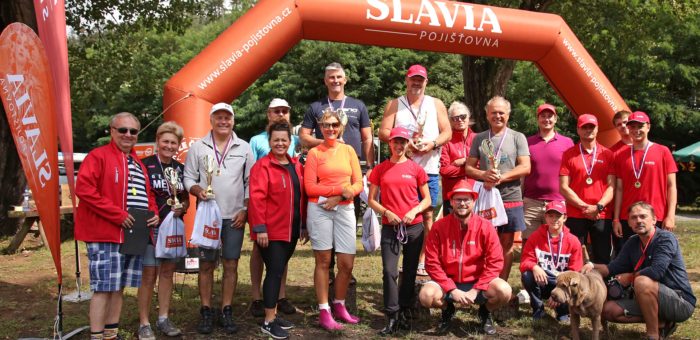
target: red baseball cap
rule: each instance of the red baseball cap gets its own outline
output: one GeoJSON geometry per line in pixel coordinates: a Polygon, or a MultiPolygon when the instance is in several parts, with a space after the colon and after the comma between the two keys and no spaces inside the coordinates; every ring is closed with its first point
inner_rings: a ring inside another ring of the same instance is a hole
{"type": "Polygon", "coordinates": [[[551,201],[546,205],[546,209],[545,212],[554,211],[556,211],[562,214],[566,214],[566,206],[564,202],[562,201],[551,201]]]}
{"type": "Polygon", "coordinates": [[[410,66],[407,73],[407,77],[420,76],[426,79],[428,78],[426,69],[424,66],[417,64],[410,66]]]}
{"type": "Polygon", "coordinates": [[[557,114],[556,109],[556,107],[551,104],[545,103],[543,104],[541,104],[537,109],[537,113],[538,115],[542,112],[546,110],[548,110],[552,112],[556,115],[557,114]]]}
{"type": "Polygon", "coordinates": [[[389,138],[390,140],[396,138],[402,138],[408,140],[410,140],[412,136],[412,133],[407,129],[403,127],[396,127],[391,130],[389,138]]]}
{"type": "Polygon", "coordinates": [[[578,117],[577,125],[578,129],[585,125],[589,124],[593,124],[594,126],[598,126],[598,122],[596,117],[594,115],[590,114],[583,114],[578,117]]]}
{"type": "Polygon", "coordinates": [[[647,114],[641,111],[634,111],[628,118],[628,122],[634,121],[642,123],[650,123],[650,120],[647,114]]]}
{"type": "Polygon", "coordinates": [[[462,179],[457,182],[453,188],[448,194],[448,199],[451,199],[454,194],[461,193],[470,194],[474,200],[478,200],[478,193],[473,190],[473,185],[469,184],[467,180],[462,179]]]}

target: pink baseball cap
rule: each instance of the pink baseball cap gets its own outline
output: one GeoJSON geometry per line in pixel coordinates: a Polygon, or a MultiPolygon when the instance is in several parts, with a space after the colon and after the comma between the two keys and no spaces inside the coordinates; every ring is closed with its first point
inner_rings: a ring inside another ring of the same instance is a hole
{"type": "Polygon", "coordinates": [[[478,193],[473,190],[473,186],[469,184],[467,180],[462,179],[457,182],[453,188],[448,194],[448,198],[451,199],[455,194],[460,193],[470,194],[474,200],[478,200],[478,193]]]}
{"type": "Polygon", "coordinates": [[[408,140],[410,140],[412,136],[411,132],[407,129],[403,127],[396,127],[391,130],[389,138],[390,140],[396,138],[402,138],[408,140]]]}
{"type": "Polygon", "coordinates": [[[598,122],[596,117],[594,115],[590,114],[583,114],[578,117],[577,125],[578,129],[585,125],[589,124],[593,124],[594,126],[598,126],[598,122]]]}
{"type": "Polygon", "coordinates": [[[420,76],[426,79],[428,78],[427,75],[427,71],[425,67],[421,65],[417,64],[410,66],[407,73],[407,77],[420,76]]]}
{"type": "Polygon", "coordinates": [[[537,109],[537,113],[538,115],[542,113],[543,111],[548,110],[554,113],[555,114],[557,114],[556,109],[556,107],[551,104],[545,103],[543,104],[541,104],[537,109]]]}
{"type": "Polygon", "coordinates": [[[634,111],[628,118],[628,122],[634,121],[642,123],[650,123],[650,120],[647,114],[641,111],[634,111]]]}
{"type": "Polygon", "coordinates": [[[560,201],[551,201],[546,205],[546,209],[545,212],[554,211],[556,211],[562,214],[566,214],[566,206],[564,202],[560,201]]]}

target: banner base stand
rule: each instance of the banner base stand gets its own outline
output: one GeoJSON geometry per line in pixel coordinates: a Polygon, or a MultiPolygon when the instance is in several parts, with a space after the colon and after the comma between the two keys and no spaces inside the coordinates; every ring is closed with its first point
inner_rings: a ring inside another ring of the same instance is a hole
{"type": "Polygon", "coordinates": [[[92,296],[92,292],[90,291],[86,291],[82,292],[78,290],[72,293],[63,296],[63,300],[66,301],[76,303],[90,300],[92,296]]]}
{"type": "Polygon", "coordinates": [[[64,339],[68,339],[84,331],[89,329],[89,326],[85,326],[78,328],[62,336],[51,338],[19,338],[19,340],[45,340],[64,339]]]}

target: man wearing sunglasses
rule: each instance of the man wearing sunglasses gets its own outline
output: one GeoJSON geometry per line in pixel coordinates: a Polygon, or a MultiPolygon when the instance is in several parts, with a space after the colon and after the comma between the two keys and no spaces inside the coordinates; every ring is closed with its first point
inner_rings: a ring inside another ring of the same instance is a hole
{"type": "Polygon", "coordinates": [[[467,177],[464,166],[468,157],[471,144],[475,134],[469,127],[470,119],[470,112],[466,105],[460,102],[456,101],[449,106],[448,113],[452,130],[452,138],[441,148],[440,165],[440,173],[442,185],[443,209],[443,214],[446,215],[452,211],[450,202],[447,195],[458,181],[462,179],[467,179],[473,186],[474,180],[467,177]]]}
{"type": "MultiPolygon", "coordinates": [[[[261,294],[261,284],[264,264],[257,243],[253,241],[253,249],[250,262],[251,284],[251,292],[253,300],[251,304],[250,312],[255,317],[264,317],[264,306],[261,294]]],[[[274,98],[269,104],[267,112],[268,125],[274,122],[281,121],[290,122],[291,107],[286,100],[278,98],[274,98]]],[[[250,143],[253,155],[256,161],[265,156],[270,152],[270,147],[267,128],[259,134],[251,138],[250,143]]],[[[287,268],[285,267],[279,294],[278,309],[287,314],[292,314],[296,312],[296,309],[286,297],[286,282],[287,268]]],[[[287,152],[293,158],[296,154],[295,149],[300,145],[299,136],[292,135],[291,143],[287,152]]]]}
{"type": "Polygon", "coordinates": [[[129,208],[148,210],[155,215],[147,220],[147,226],[154,227],[159,224],[158,209],[155,201],[155,197],[145,176],[146,170],[133,149],[141,126],[138,120],[132,113],[123,112],[113,116],[109,124],[111,137],[110,143],[92,150],[81,164],[76,184],[76,194],[80,201],[76,211],[75,226],[75,239],[86,242],[89,262],[90,284],[93,293],[89,311],[91,339],[117,339],[124,287],[139,287],[141,283],[142,264],[143,256],[121,254],[121,245],[124,241],[125,230],[133,228],[136,219],[128,212],[129,208]]]}

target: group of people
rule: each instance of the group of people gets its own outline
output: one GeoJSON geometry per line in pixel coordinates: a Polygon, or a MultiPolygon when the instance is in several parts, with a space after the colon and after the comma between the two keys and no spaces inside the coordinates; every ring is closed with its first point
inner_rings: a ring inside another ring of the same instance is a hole
{"type": "MultiPolygon", "coordinates": [[[[314,279],[321,328],[333,331],[361,321],[344,306],[356,254],[356,200],[363,187],[363,160],[369,189],[368,206],[381,216],[381,246],[384,310],[388,322],[379,334],[388,335],[410,328],[416,275],[430,275],[417,297],[422,306],[443,309],[438,331],[448,331],[457,306],[477,305],[481,330],[488,335],[497,333],[490,313],[511,301],[512,287],[507,283],[513,260],[515,232],[522,231],[524,245],[520,267],[536,320],[545,316],[546,301],[559,272],[595,270],[635,282],[635,298],[606,303],[605,318],[617,322],[647,322],[647,336],[656,338],[660,327],[666,334],[692,314],[695,302],[675,236],[675,165],[668,149],[647,139],[651,121],[643,112],[618,112],[613,121],[623,140],[610,150],[596,141],[598,123],[595,116],[587,114],[578,117],[578,144],[556,132],[557,108],[547,103],[537,108],[538,133],[528,138],[508,127],[510,104],[504,97],[494,96],[485,106],[489,129],[477,134],[469,128],[470,110],[457,101],[447,109],[440,99],[426,95],[428,70],[420,65],[411,65],[406,74],[406,94],[387,103],[377,135],[389,145],[391,157],[375,165],[373,135],[367,109],[361,100],[345,95],[346,73],[339,63],[330,63],[324,71],[327,96],[309,106],[297,137],[292,132],[289,102],[275,97],[267,107],[268,127],[248,143],[236,136],[234,110],[227,102],[213,105],[210,111],[211,132],[190,146],[184,165],[173,159],[183,138],[183,129],[173,122],[163,123],[156,132],[157,154],[140,161],[133,149],[141,126],[131,113],[117,113],[110,122],[111,142],[90,152],[81,166],[76,187],[79,202],[76,219],[76,239],[87,242],[91,288],[90,319],[91,339],[117,339],[124,287],[138,287],[139,339],[156,339],[148,317],[156,277],[159,281],[157,330],[171,337],[182,333],[168,318],[175,261],[154,256],[159,223],[171,212],[179,218],[187,211],[190,194],[199,201],[214,200],[222,215],[220,249],[199,248],[200,319],[196,330],[203,335],[212,333],[216,321],[228,335],[237,332],[232,306],[246,223],[254,246],[250,259],[252,315],[263,318],[261,332],[276,339],[287,338],[294,324],[280,316],[297,311],[286,295],[287,265],[298,243],[310,241],[315,260],[314,279]],[[128,208],[147,209],[154,213],[147,221],[152,233],[144,256],[122,254],[119,249],[125,234],[135,221],[128,208]],[[479,196],[497,189],[508,221],[494,228],[490,215],[475,210],[479,196]],[[221,308],[212,306],[213,275],[219,259],[223,266],[221,308]],[[594,264],[584,263],[581,244],[590,244],[594,264]],[[441,185],[444,217],[433,221],[441,185]],[[167,167],[178,173],[177,189],[163,176],[167,167]],[[167,202],[174,188],[184,205],[175,209],[167,202]],[[215,159],[214,174],[207,182],[208,159],[215,159]],[[333,281],[333,300],[329,299],[329,281],[333,281]],[[308,150],[303,158],[296,152],[302,147],[308,150]]],[[[564,321],[568,316],[567,306],[556,306],[556,318],[564,321]]]]}

